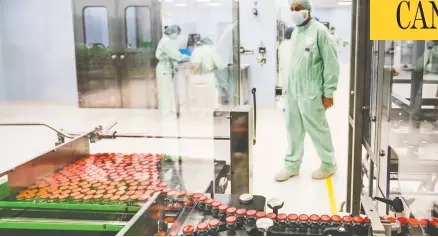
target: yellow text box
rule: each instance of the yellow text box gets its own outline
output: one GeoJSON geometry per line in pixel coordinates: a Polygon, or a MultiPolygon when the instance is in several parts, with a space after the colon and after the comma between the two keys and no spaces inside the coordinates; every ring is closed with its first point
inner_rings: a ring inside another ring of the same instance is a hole
{"type": "Polygon", "coordinates": [[[438,0],[370,0],[370,40],[438,40],[438,0]]]}

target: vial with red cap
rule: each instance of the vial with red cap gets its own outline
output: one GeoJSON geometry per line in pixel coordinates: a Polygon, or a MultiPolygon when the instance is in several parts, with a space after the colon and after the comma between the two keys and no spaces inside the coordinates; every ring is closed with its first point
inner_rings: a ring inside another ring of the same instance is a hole
{"type": "Polygon", "coordinates": [[[176,191],[169,191],[166,196],[165,200],[164,200],[166,204],[173,204],[177,199],[178,192],[176,191]]]}
{"type": "Polygon", "coordinates": [[[218,217],[221,221],[225,221],[227,216],[227,213],[226,212],[228,208],[228,205],[222,204],[224,205],[219,206],[218,210],[219,209],[218,217]]]}
{"type": "Polygon", "coordinates": [[[320,216],[315,214],[312,214],[309,218],[309,226],[308,230],[310,234],[314,235],[318,235],[320,232],[320,216]]]}
{"type": "Polygon", "coordinates": [[[235,216],[236,214],[237,209],[234,207],[230,207],[226,210],[227,216],[227,217],[230,216],[235,216]]]}
{"type": "Polygon", "coordinates": [[[256,219],[266,218],[264,217],[266,217],[266,213],[262,211],[260,211],[256,213],[256,219]]]}
{"type": "Polygon", "coordinates": [[[283,231],[284,230],[287,228],[287,215],[283,213],[279,213],[277,216],[277,228],[278,228],[283,231]]]}
{"type": "Polygon", "coordinates": [[[308,233],[309,216],[305,214],[300,214],[298,218],[298,230],[300,234],[304,234],[303,235],[308,233]]]}
{"type": "Polygon", "coordinates": [[[208,231],[209,235],[214,236],[218,233],[219,230],[220,220],[216,219],[213,219],[209,221],[208,226],[209,224],[209,228],[208,231]]]}
{"type": "Polygon", "coordinates": [[[212,204],[212,208],[211,213],[214,218],[218,218],[219,209],[219,205],[220,206],[223,204],[219,201],[214,201],[212,204]]]}
{"type": "Polygon", "coordinates": [[[414,236],[419,236],[423,235],[423,231],[421,229],[419,220],[414,218],[410,218],[409,221],[408,227],[408,231],[409,235],[414,236]]]}
{"type": "Polygon", "coordinates": [[[246,209],[244,209],[240,208],[242,209],[238,209],[236,210],[237,224],[238,228],[244,227],[243,226],[245,222],[246,213],[246,209]]]}
{"type": "Polygon", "coordinates": [[[234,216],[228,216],[226,219],[226,226],[228,231],[227,235],[230,236],[234,236],[236,231],[237,223],[237,218],[234,216]]]}
{"type": "Polygon", "coordinates": [[[398,218],[397,219],[398,223],[399,221],[400,226],[400,230],[401,230],[399,235],[404,236],[408,235],[409,229],[409,219],[405,217],[400,217],[398,218]]]}
{"type": "Polygon", "coordinates": [[[370,222],[370,220],[367,216],[363,218],[363,226],[367,231],[369,230],[371,225],[370,222]]]}
{"type": "Polygon", "coordinates": [[[184,226],[183,231],[184,236],[194,236],[194,230],[195,230],[193,226],[191,225],[186,225],[188,226],[184,226]]]}
{"type": "Polygon", "coordinates": [[[342,222],[342,218],[341,217],[337,215],[333,215],[331,218],[331,227],[337,227],[341,226],[342,222]]]}
{"type": "Polygon", "coordinates": [[[298,215],[294,214],[289,214],[287,218],[287,221],[288,225],[292,232],[296,232],[297,234],[298,230],[298,215]]]}
{"type": "Polygon", "coordinates": [[[209,198],[206,200],[205,201],[205,206],[204,210],[205,214],[209,215],[211,214],[212,206],[213,201],[214,203],[213,199],[209,198]]]}
{"type": "Polygon", "coordinates": [[[256,220],[256,215],[257,211],[253,210],[249,210],[246,212],[246,216],[245,223],[248,224],[246,225],[255,224],[256,220]]]}
{"type": "Polygon", "coordinates": [[[430,227],[428,233],[429,235],[434,236],[438,236],[438,218],[435,218],[430,221],[430,227]]]}
{"type": "Polygon", "coordinates": [[[162,231],[160,231],[156,233],[155,232],[154,236],[166,236],[166,232],[162,231]]]}
{"type": "Polygon", "coordinates": [[[194,200],[193,195],[194,197],[194,193],[188,192],[187,192],[184,199],[184,204],[187,206],[192,206],[194,204],[194,200]]]}
{"type": "Polygon", "coordinates": [[[208,230],[209,225],[205,222],[201,222],[197,227],[197,231],[196,235],[199,236],[207,236],[209,235],[208,230]]]}
{"type": "Polygon", "coordinates": [[[347,216],[343,216],[342,218],[343,226],[346,227],[350,228],[352,227],[353,219],[351,216],[345,215],[347,216]]]}
{"type": "Polygon", "coordinates": [[[330,226],[330,223],[331,217],[327,215],[321,215],[320,218],[320,227],[321,231],[323,231],[330,226]]]}
{"type": "Polygon", "coordinates": [[[277,216],[276,214],[272,212],[273,213],[268,213],[267,212],[266,217],[270,219],[274,222],[274,226],[277,225],[278,221],[277,223],[277,216]]]}
{"type": "Polygon", "coordinates": [[[205,207],[205,201],[209,198],[206,196],[201,196],[198,200],[198,206],[197,204],[198,209],[202,210],[203,211],[205,207]]]}
{"type": "Polygon", "coordinates": [[[420,219],[419,222],[421,227],[425,233],[429,233],[429,225],[430,227],[429,223],[430,223],[428,219],[420,219]]]}
{"type": "Polygon", "coordinates": [[[353,219],[352,227],[353,235],[360,236],[367,236],[368,234],[368,230],[366,229],[365,228],[363,224],[364,224],[364,219],[360,216],[354,216],[353,219]]]}

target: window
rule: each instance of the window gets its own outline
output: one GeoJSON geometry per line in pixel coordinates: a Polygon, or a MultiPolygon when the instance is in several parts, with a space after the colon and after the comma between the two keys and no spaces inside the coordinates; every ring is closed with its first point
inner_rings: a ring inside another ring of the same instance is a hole
{"type": "Polygon", "coordinates": [[[126,32],[126,43],[128,48],[151,48],[152,46],[151,15],[149,7],[134,6],[126,8],[125,14],[126,32]]]}
{"type": "Polygon", "coordinates": [[[108,10],[104,7],[86,7],[83,12],[84,18],[84,31],[85,43],[88,48],[107,48],[109,45],[109,40],[108,17],[108,10]]]}

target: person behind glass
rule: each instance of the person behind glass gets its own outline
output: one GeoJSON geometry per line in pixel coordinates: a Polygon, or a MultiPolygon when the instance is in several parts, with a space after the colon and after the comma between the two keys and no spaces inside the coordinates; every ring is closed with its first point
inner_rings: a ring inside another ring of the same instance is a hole
{"type": "Polygon", "coordinates": [[[181,54],[175,41],[181,33],[181,29],[178,25],[173,25],[166,28],[163,36],[158,45],[155,56],[159,61],[157,66],[156,71],[158,90],[158,104],[161,114],[164,119],[168,119],[176,118],[176,106],[174,88],[172,80],[173,78],[174,64],[182,62],[189,61],[191,57],[181,54]]]}
{"type": "Polygon", "coordinates": [[[216,107],[219,103],[221,93],[220,92],[221,88],[218,84],[217,73],[227,69],[227,66],[221,58],[217,51],[217,50],[211,39],[207,38],[204,38],[199,41],[199,45],[193,52],[191,59],[191,63],[201,65],[201,71],[205,80],[212,79],[214,80],[216,90],[215,95],[216,93],[214,105],[216,107]]]}

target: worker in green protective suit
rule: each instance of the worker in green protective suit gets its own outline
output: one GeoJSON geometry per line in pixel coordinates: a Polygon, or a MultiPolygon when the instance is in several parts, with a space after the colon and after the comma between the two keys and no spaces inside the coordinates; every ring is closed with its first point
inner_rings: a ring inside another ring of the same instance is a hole
{"type": "Polygon", "coordinates": [[[310,17],[311,7],[310,0],[291,0],[292,19],[296,26],[291,38],[291,54],[290,69],[285,92],[285,115],[287,131],[288,145],[284,168],[276,176],[276,181],[284,181],[299,174],[300,167],[304,153],[304,143],[305,133],[309,134],[321,161],[320,167],[311,174],[314,179],[324,179],[336,173],[336,163],[331,135],[326,116],[326,110],[334,105],[333,94],[337,87],[339,72],[339,65],[336,50],[336,43],[325,26],[310,17]]]}
{"type": "Polygon", "coordinates": [[[156,57],[159,61],[156,70],[158,89],[158,103],[159,109],[163,118],[176,118],[176,109],[174,87],[172,79],[173,79],[173,74],[174,64],[180,62],[188,61],[189,57],[184,55],[180,53],[176,44],[176,40],[181,32],[180,27],[176,25],[172,25],[167,28],[164,32],[164,36],[160,41],[157,48],[156,53],[156,57]]]}

